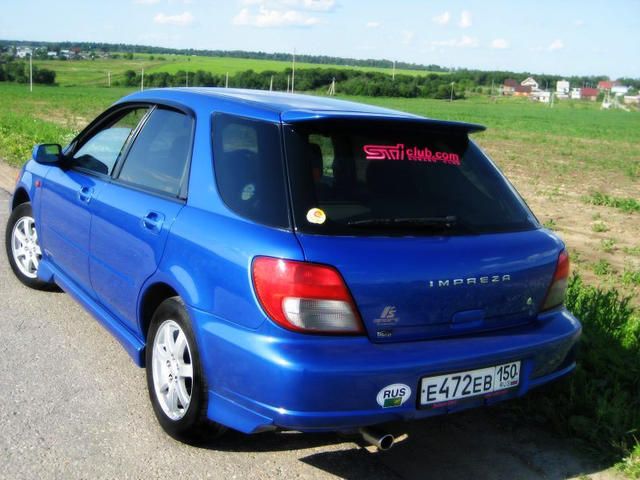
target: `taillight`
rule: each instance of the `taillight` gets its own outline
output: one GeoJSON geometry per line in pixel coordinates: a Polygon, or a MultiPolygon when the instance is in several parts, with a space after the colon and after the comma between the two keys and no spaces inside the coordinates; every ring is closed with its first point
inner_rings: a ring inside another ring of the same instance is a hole
{"type": "Polygon", "coordinates": [[[561,305],[564,301],[566,291],[567,287],[570,267],[569,257],[567,252],[564,249],[559,255],[555,272],[544,302],[542,306],[542,310],[547,310],[561,305]]]}
{"type": "Polygon", "coordinates": [[[290,330],[313,333],[350,334],[363,334],[363,327],[353,300],[339,272],[333,267],[304,262],[266,257],[256,257],[253,262],[252,271],[254,287],[259,301],[268,316],[279,325],[290,330]]]}

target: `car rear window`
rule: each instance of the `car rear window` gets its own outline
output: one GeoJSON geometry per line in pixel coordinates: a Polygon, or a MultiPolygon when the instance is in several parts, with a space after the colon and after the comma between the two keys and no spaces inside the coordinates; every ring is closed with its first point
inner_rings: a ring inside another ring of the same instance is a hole
{"type": "Polygon", "coordinates": [[[222,199],[231,210],[243,217],[261,224],[279,228],[290,228],[287,196],[282,153],[280,128],[276,124],[225,114],[216,114],[213,123],[213,147],[214,167],[217,185],[222,199]]]}
{"type": "Polygon", "coordinates": [[[435,128],[414,123],[370,121],[315,120],[285,126],[285,142],[291,185],[296,228],[303,232],[322,234],[366,235],[370,234],[413,235],[469,234],[529,230],[537,227],[537,223],[531,212],[494,165],[468,137],[467,132],[449,127],[435,128]]]}

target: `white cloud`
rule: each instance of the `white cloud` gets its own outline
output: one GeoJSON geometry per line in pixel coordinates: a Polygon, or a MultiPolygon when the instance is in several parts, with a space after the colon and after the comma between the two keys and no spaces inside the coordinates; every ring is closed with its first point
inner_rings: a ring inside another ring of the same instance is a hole
{"type": "Polygon", "coordinates": [[[410,45],[413,41],[415,37],[415,32],[406,30],[401,32],[402,37],[401,41],[403,45],[410,45]]]}
{"type": "Polygon", "coordinates": [[[505,49],[509,48],[510,44],[507,40],[500,38],[495,38],[491,43],[491,48],[498,49],[505,49]]]}
{"type": "Polygon", "coordinates": [[[151,5],[156,4],[160,2],[160,0],[134,0],[135,5],[136,4],[147,5],[151,5]]]}
{"type": "Polygon", "coordinates": [[[319,23],[319,19],[302,12],[294,10],[280,10],[270,9],[264,6],[260,6],[258,12],[254,13],[248,8],[243,8],[233,19],[233,24],[239,26],[252,26],[262,28],[293,27],[309,27],[319,23]]]}
{"type": "Polygon", "coordinates": [[[463,36],[458,39],[453,39],[438,41],[432,41],[431,45],[435,47],[445,47],[468,48],[473,48],[478,47],[479,43],[478,39],[474,37],[467,36],[463,36]]]}
{"type": "Polygon", "coordinates": [[[449,11],[446,11],[441,14],[436,16],[431,19],[436,23],[437,23],[441,25],[445,25],[449,23],[451,18],[451,15],[449,11]]]}
{"type": "Polygon", "coordinates": [[[186,11],[181,14],[172,15],[168,15],[163,13],[158,13],[153,19],[155,23],[167,25],[187,26],[193,23],[194,19],[193,15],[188,11],[186,11]]]}
{"type": "Polygon", "coordinates": [[[580,27],[584,25],[584,20],[580,19],[576,19],[574,22],[574,25],[578,27],[580,27]]]}
{"type": "Polygon", "coordinates": [[[556,39],[548,46],[548,50],[551,51],[560,50],[560,49],[564,48],[564,44],[562,40],[558,39],[556,39]]]}
{"type": "Polygon", "coordinates": [[[471,26],[472,26],[472,16],[470,11],[464,10],[461,14],[459,25],[462,28],[467,28],[471,26]]]}
{"type": "Polygon", "coordinates": [[[241,4],[245,6],[259,6],[276,10],[280,10],[291,9],[305,11],[328,12],[332,11],[336,5],[336,0],[241,0],[241,4]]]}
{"type": "Polygon", "coordinates": [[[365,26],[368,28],[379,28],[381,25],[381,23],[376,21],[368,21],[365,26]]]}

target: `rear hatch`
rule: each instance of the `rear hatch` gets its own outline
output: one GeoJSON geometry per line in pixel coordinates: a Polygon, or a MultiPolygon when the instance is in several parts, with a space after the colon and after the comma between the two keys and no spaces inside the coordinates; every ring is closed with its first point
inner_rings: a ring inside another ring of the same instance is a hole
{"type": "Polygon", "coordinates": [[[449,336],[509,327],[530,322],[535,318],[551,281],[562,244],[553,236],[541,229],[529,209],[494,165],[468,138],[469,127],[464,125],[372,120],[323,119],[285,124],[285,141],[296,232],[308,261],[332,265],[338,268],[354,298],[370,338],[378,343],[449,336]]]}

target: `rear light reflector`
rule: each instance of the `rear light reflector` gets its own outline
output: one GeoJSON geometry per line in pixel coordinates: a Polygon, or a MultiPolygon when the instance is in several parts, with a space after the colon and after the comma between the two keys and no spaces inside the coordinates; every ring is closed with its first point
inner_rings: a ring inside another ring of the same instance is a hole
{"type": "Polygon", "coordinates": [[[252,271],[254,286],[259,302],[269,317],[279,325],[290,330],[313,333],[348,334],[362,334],[363,328],[356,307],[345,283],[338,271],[333,267],[305,262],[265,257],[256,257],[253,262],[252,271]]]}
{"type": "Polygon", "coordinates": [[[559,255],[554,275],[543,304],[542,309],[544,311],[561,305],[564,301],[567,287],[570,268],[569,256],[565,249],[559,255]]]}

